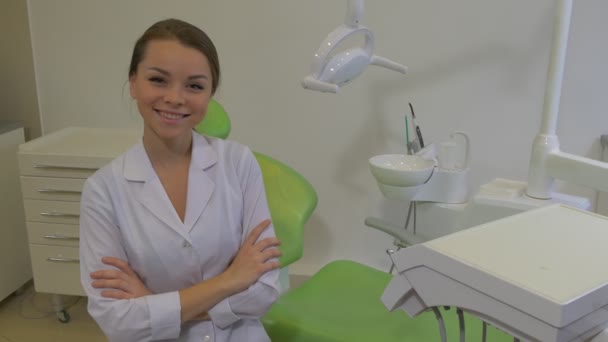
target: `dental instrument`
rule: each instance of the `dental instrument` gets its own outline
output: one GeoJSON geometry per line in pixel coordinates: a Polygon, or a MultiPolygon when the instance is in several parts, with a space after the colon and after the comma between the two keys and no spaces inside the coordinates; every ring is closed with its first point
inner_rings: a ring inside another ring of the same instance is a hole
{"type": "Polygon", "coordinates": [[[415,151],[412,143],[410,140],[409,135],[409,129],[408,116],[406,113],[404,116],[405,124],[406,144],[407,154],[411,155],[416,154],[414,153],[418,151],[416,149],[415,151]]]}
{"type": "Polygon", "coordinates": [[[372,32],[360,23],[363,11],[363,0],[349,0],[347,6],[347,12],[345,23],[331,32],[321,44],[313,59],[311,67],[311,73],[301,81],[304,88],[323,92],[337,93],[342,86],[359,76],[370,64],[379,66],[405,74],[407,71],[407,67],[388,59],[374,54],[374,37],[372,32]],[[346,41],[358,35],[364,35],[364,46],[352,48],[339,52],[346,41]]]}
{"type": "Polygon", "coordinates": [[[423,146],[423,142],[421,140],[422,136],[420,130],[415,121],[415,116],[413,113],[413,108],[410,102],[409,104],[411,113],[412,113],[412,126],[414,130],[414,134],[415,138],[410,141],[409,138],[409,131],[407,114],[405,114],[406,118],[406,132],[408,136],[407,141],[408,141],[407,145],[407,149],[408,153],[412,155],[417,153],[421,150],[423,146]]]}
{"type": "Polygon", "coordinates": [[[416,118],[415,113],[413,107],[411,103],[409,103],[410,111],[411,109],[412,118],[412,122],[415,129],[418,140],[419,140],[420,148],[424,148],[425,147],[424,142],[421,131],[419,126],[416,122],[416,118]]]}

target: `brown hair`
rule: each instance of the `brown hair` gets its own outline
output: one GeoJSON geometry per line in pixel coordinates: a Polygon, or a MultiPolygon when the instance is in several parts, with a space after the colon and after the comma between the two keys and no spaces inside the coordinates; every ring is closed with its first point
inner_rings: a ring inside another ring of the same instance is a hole
{"type": "Polygon", "coordinates": [[[214,44],[204,31],[193,25],[184,21],[176,19],[167,19],[158,22],[149,27],[137,41],[134,47],[129,70],[129,78],[135,75],[139,64],[144,56],[148,41],[160,39],[171,40],[176,40],[185,46],[198,50],[208,59],[212,78],[212,93],[214,95],[219,85],[220,73],[219,58],[214,44]]]}

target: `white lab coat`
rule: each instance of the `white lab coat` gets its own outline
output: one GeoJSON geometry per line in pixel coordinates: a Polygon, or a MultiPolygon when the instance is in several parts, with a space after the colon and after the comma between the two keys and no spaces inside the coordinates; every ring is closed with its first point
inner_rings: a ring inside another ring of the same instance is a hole
{"type": "MultiPolygon", "coordinates": [[[[218,275],[226,269],[249,232],[264,219],[270,218],[259,165],[249,149],[237,143],[201,136],[193,132],[192,158],[189,172],[187,202],[184,223],[180,220],[152,166],[141,142],[97,172],[86,181],[81,200],[80,236],[81,282],[88,296],[88,311],[111,341],[149,341],[154,340],[238,342],[270,341],[259,319],[278,297],[280,290],[278,271],[268,272],[247,290],[223,300],[209,311],[210,321],[181,323],[179,290],[218,275]],[[92,271],[109,268],[100,261],[103,256],[111,256],[127,260],[154,295],[128,300],[107,299],[100,296],[101,290],[92,288],[90,275],[92,271]]],[[[261,239],[275,235],[272,226],[263,233],[261,239]]]]}

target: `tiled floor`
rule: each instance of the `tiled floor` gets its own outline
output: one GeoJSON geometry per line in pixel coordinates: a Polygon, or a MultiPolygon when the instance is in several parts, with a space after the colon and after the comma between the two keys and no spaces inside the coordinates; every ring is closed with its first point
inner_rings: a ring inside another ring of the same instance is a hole
{"type": "Polygon", "coordinates": [[[35,293],[32,286],[28,286],[23,294],[10,296],[0,303],[0,342],[83,342],[98,342],[107,341],[98,327],[86,311],[86,298],[66,297],[66,304],[75,303],[68,311],[71,317],[70,321],[65,324],[58,321],[56,316],[52,311],[51,297],[48,295],[35,293]]]}

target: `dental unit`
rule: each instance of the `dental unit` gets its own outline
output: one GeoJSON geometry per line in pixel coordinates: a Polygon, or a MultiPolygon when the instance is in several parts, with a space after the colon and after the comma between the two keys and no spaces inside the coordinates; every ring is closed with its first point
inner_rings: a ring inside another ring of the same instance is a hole
{"type": "MultiPolygon", "coordinates": [[[[586,186],[599,191],[608,191],[608,163],[562,152],[556,132],[573,0],[556,0],[556,14],[540,130],[533,144],[527,183],[498,179],[481,187],[473,197],[469,193],[469,140],[464,132],[453,132],[449,141],[424,145],[412,108],[412,124],[417,133],[421,149],[411,154],[396,154],[373,156],[369,161],[370,169],[382,193],[386,198],[410,203],[406,229],[414,202],[438,203],[438,210],[449,212],[457,227],[446,230],[445,236],[430,240],[378,218],[366,218],[365,224],[394,236],[399,251],[389,253],[395,273],[381,300],[389,310],[402,309],[413,317],[427,310],[434,310],[440,323],[440,331],[446,331],[437,308],[456,307],[459,313],[463,310],[512,335],[515,341],[602,341],[608,327],[608,271],[608,251],[604,245],[608,238],[608,218],[589,212],[589,199],[554,192],[554,182],[558,179],[586,186]],[[459,148],[465,151],[463,161],[456,161],[455,154],[459,148]]],[[[301,82],[306,89],[337,93],[339,88],[357,77],[370,64],[379,65],[405,74],[406,68],[399,64],[373,55],[373,34],[359,23],[363,10],[363,0],[349,0],[346,23],[328,35],[313,60],[312,73],[301,82]],[[358,33],[365,36],[365,46],[331,56],[336,47],[350,35],[358,33]]],[[[465,339],[464,324],[461,320],[461,342],[465,339]]]]}

